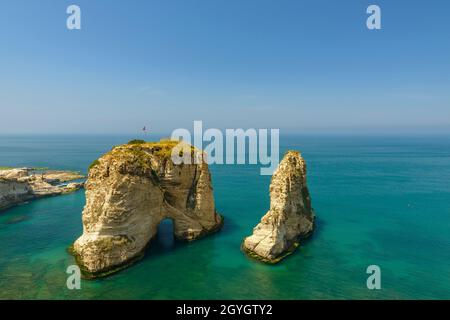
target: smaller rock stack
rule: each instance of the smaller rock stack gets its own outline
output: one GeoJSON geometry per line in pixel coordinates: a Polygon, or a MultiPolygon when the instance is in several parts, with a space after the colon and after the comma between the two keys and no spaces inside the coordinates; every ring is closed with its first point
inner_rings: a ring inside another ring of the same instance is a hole
{"type": "Polygon", "coordinates": [[[273,175],[270,187],[270,209],[262,219],[260,223],[255,227],[251,236],[245,238],[242,246],[244,251],[253,257],[264,262],[271,263],[277,263],[287,255],[295,250],[298,245],[299,239],[308,237],[313,231],[315,218],[306,181],[306,164],[299,152],[293,151],[288,151],[273,175]]]}

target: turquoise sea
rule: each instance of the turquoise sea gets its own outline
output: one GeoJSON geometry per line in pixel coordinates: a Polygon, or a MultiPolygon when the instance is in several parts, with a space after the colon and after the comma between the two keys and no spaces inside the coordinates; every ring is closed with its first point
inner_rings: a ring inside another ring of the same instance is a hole
{"type": "MultiPolygon", "coordinates": [[[[303,243],[297,252],[274,267],[248,259],[240,250],[240,244],[268,209],[270,176],[259,176],[259,166],[211,166],[217,209],[226,219],[222,232],[190,244],[174,242],[170,221],[163,223],[145,258],[130,268],[108,278],[92,281],[83,280],[81,290],[68,290],[66,286],[66,268],[75,261],[65,250],[82,232],[81,213],[85,200],[83,191],[64,196],[41,199],[0,213],[0,299],[412,299],[450,299],[450,136],[335,136],[286,136],[281,138],[282,153],[288,149],[299,149],[307,161],[309,185],[313,203],[318,219],[317,230],[311,239],[303,243]],[[368,290],[366,286],[366,267],[377,264],[381,269],[382,290],[368,290]]],[[[113,146],[137,137],[130,136],[0,136],[0,166],[24,166],[85,171],[90,163],[113,146]]]]}

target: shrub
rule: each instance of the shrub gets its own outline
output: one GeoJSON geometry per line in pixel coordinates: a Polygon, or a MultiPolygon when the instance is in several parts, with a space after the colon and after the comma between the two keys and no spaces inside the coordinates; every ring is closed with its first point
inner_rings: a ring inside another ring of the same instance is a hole
{"type": "Polygon", "coordinates": [[[143,140],[139,139],[135,139],[130,141],[127,143],[130,145],[142,144],[147,143],[143,140]]]}
{"type": "Polygon", "coordinates": [[[90,171],[91,169],[99,164],[100,164],[99,160],[95,160],[90,164],[89,169],[90,171]]]}

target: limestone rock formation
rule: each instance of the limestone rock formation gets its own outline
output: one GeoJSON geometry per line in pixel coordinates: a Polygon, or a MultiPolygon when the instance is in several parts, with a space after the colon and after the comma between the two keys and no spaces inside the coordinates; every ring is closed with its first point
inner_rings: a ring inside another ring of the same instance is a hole
{"type": "MultiPolygon", "coordinates": [[[[131,143],[116,147],[92,164],[86,184],[86,205],[83,212],[83,234],[74,244],[72,250],[86,277],[97,277],[104,276],[121,269],[143,256],[145,249],[156,234],[158,226],[162,220],[168,218],[173,220],[175,238],[182,240],[194,240],[219,229],[222,224],[222,217],[216,213],[209,170],[206,162],[175,165],[171,159],[171,151],[178,141],[162,141],[158,142],[144,143],[131,143]]],[[[200,151],[190,146],[193,157],[200,151]]]]}
{"type": "Polygon", "coordinates": [[[289,151],[279,165],[272,178],[270,188],[270,209],[255,228],[252,235],[244,239],[243,248],[249,255],[264,262],[271,263],[276,263],[296,248],[299,240],[308,236],[313,232],[315,217],[311,206],[311,202],[306,180],[306,165],[304,160],[298,152],[294,151],[289,151]]]}
{"type": "Polygon", "coordinates": [[[67,185],[62,183],[82,178],[84,177],[78,173],[63,171],[40,171],[39,173],[35,170],[28,168],[14,168],[10,169],[0,170],[0,211],[33,199],[64,194],[77,190],[83,187],[83,183],[74,182],[67,185]]]}

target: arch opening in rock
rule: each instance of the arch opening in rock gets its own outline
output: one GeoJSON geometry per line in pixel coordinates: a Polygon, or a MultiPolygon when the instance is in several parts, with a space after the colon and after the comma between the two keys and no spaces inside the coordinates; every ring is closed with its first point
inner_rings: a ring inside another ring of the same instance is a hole
{"type": "Polygon", "coordinates": [[[157,229],[157,233],[155,239],[153,240],[160,250],[168,250],[173,249],[175,245],[174,222],[171,218],[164,218],[160,223],[157,229]]]}

